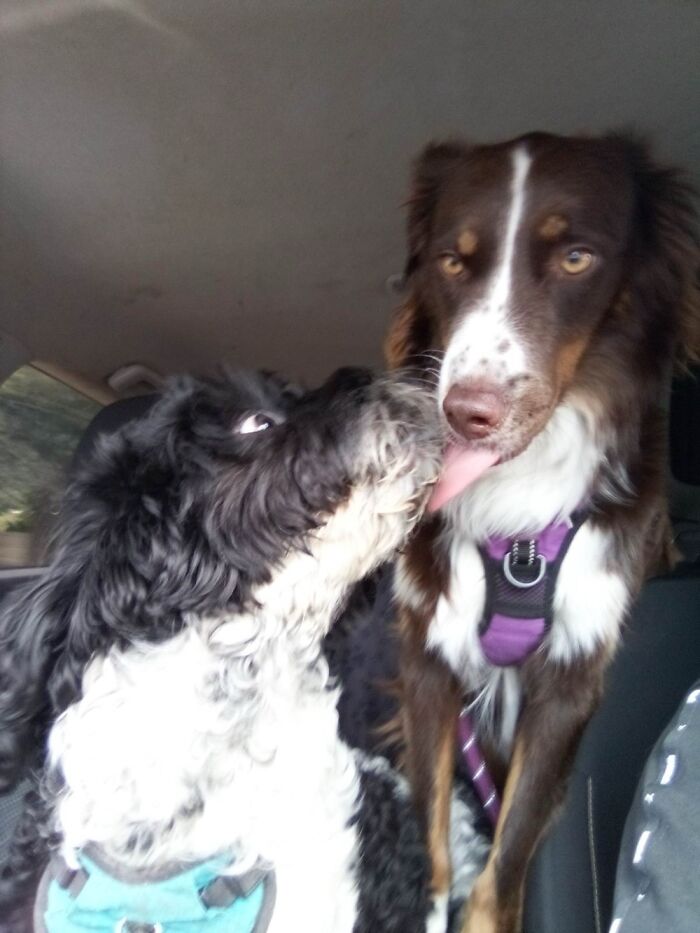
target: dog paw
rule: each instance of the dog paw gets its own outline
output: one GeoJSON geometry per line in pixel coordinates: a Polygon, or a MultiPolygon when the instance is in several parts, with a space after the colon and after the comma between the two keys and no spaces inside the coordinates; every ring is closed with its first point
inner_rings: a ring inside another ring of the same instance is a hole
{"type": "Polygon", "coordinates": [[[426,933],[447,933],[448,919],[448,894],[434,895],[432,908],[426,922],[426,933]]]}
{"type": "Polygon", "coordinates": [[[492,874],[488,867],[477,880],[469,900],[464,925],[461,933],[501,933],[492,874]]]}
{"type": "Polygon", "coordinates": [[[485,911],[479,908],[471,908],[467,917],[462,933],[499,933],[499,929],[498,922],[491,912],[485,911]]]}
{"type": "Polygon", "coordinates": [[[502,911],[497,909],[494,903],[488,903],[470,902],[462,933],[520,933],[521,927],[516,913],[502,911]]]}

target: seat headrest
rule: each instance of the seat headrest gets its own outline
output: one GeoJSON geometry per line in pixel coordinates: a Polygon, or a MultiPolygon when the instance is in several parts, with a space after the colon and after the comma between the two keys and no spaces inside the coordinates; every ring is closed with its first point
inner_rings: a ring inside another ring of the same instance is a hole
{"type": "Polygon", "coordinates": [[[73,455],[71,468],[72,472],[87,459],[94,448],[97,438],[102,435],[114,433],[126,424],[143,416],[148,412],[158,398],[157,394],[152,394],[119,400],[106,406],[99,411],[88,425],[73,455]]]}
{"type": "Polygon", "coordinates": [[[670,450],[671,472],[674,478],[681,483],[700,487],[700,365],[694,367],[689,376],[675,381],[672,390],[670,410],[670,450]]]}

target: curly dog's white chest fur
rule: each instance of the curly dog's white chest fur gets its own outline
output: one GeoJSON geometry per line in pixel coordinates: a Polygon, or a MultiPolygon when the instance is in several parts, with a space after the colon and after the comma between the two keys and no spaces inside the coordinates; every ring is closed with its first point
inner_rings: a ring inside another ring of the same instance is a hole
{"type": "Polygon", "coordinates": [[[217,628],[218,640],[210,639],[211,623],[190,628],[166,643],[142,651],[136,646],[93,662],[86,672],[84,697],[65,712],[51,733],[51,755],[67,782],[56,809],[67,857],[92,840],[118,861],[150,865],[204,859],[217,852],[231,852],[236,872],[261,857],[274,865],[278,884],[278,917],[287,917],[303,913],[310,895],[319,908],[324,891],[334,891],[325,910],[314,911],[322,929],[344,930],[342,917],[355,917],[352,863],[357,833],[350,824],[359,794],[358,775],[351,752],[337,737],[336,693],[327,687],[326,661],[305,651],[298,636],[282,630],[261,634],[253,618],[238,618],[217,628]]]}

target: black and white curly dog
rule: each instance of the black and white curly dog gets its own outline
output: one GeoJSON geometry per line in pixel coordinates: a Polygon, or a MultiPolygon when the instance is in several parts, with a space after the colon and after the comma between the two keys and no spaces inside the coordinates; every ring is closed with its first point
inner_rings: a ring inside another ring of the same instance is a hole
{"type": "MultiPolygon", "coordinates": [[[[36,929],[147,931],[270,931],[274,933],[410,933],[424,930],[430,906],[425,852],[404,788],[385,763],[352,752],[338,736],[337,695],[320,647],[350,587],[402,545],[419,517],[438,467],[440,444],[431,400],[422,389],[394,379],[346,369],[312,392],[295,391],[274,377],[250,374],[174,381],[146,417],[101,442],[65,495],[52,560],[43,580],[11,601],[0,616],[0,782],[6,789],[16,781],[32,748],[47,749],[40,771],[41,807],[28,806],[1,887],[17,894],[53,855],[40,885],[34,914],[36,929]]],[[[463,810],[460,833],[462,881],[466,886],[481,866],[484,846],[463,810]]]]}

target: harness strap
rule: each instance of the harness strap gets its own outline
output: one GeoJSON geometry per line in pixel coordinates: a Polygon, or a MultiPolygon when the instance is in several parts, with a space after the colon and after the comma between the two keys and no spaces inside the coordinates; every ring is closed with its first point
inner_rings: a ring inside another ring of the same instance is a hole
{"type": "MultiPolygon", "coordinates": [[[[205,908],[228,908],[238,899],[248,897],[269,873],[257,867],[244,874],[237,876],[219,875],[199,891],[199,898],[205,908]]],[[[69,866],[61,855],[57,854],[51,859],[51,873],[57,884],[74,898],[79,895],[89,878],[89,874],[83,866],[74,869],[69,866]]],[[[123,928],[130,933],[152,933],[153,924],[137,924],[123,928]]]]}
{"type": "Polygon", "coordinates": [[[65,890],[73,897],[77,897],[81,892],[89,877],[87,871],[82,867],[75,869],[71,868],[60,855],[54,855],[49,866],[53,876],[60,887],[65,890]]]}
{"type": "Polygon", "coordinates": [[[228,907],[241,897],[248,897],[262,880],[266,877],[267,873],[260,869],[254,869],[242,876],[219,876],[213,880],[204,888],[200,892],[200,898],[204,906],[208,908],[224,908],[228,907]]]}
{"type": "MultiPolygon", "coordinates": [[[[480,645],[485,658],[496,667],[521,665],[542,643],[553,621],[553,601],[556,584],[561,565],[576,534],[588,517],[587,509],[579,509],[567,521],[550,524],[533,537],[493,537],[478,546],[484,569],[486,588],[485,609],[479,628],[480,645]]],[[[458,720],[458,739],[461,756],[473,786],[493,827],[497,825],[501,802],[478,742],[476,725],[469,709],[465,705],[458,720]]]]}

